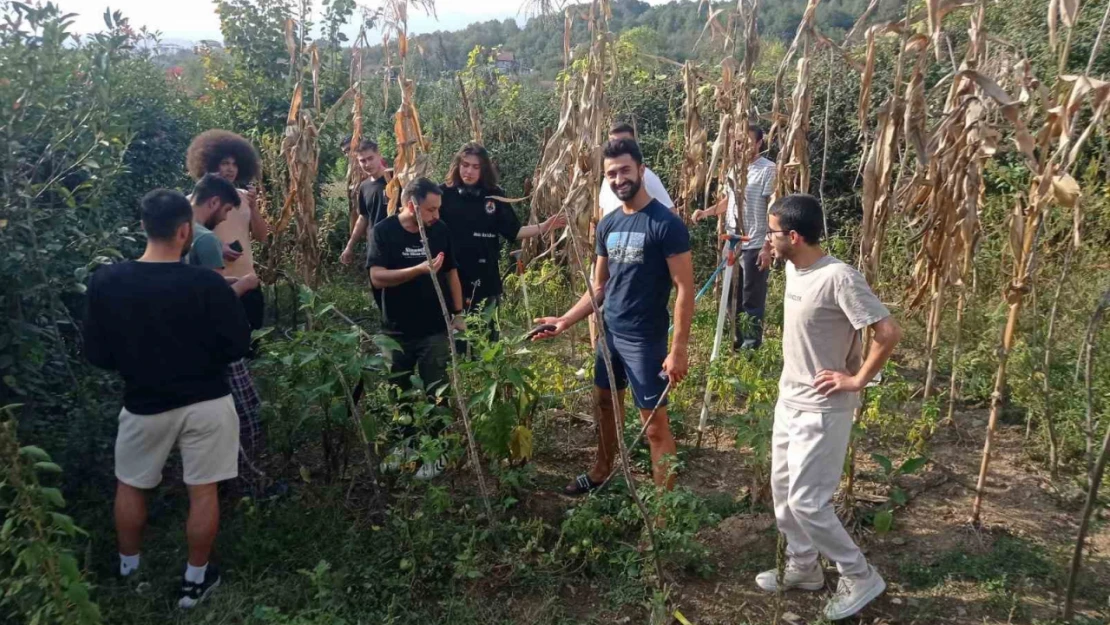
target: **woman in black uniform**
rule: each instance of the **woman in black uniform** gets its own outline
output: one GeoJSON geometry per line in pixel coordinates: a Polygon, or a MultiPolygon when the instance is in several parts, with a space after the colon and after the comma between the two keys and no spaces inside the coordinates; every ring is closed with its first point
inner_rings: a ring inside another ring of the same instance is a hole
{"type": "MultiPolygon", "coordinates": [[[[499,265],[502,238],[513,241],[534,237],[566,225],[565,217],[557,215],[537,225],[521,226],[519,219],[510,205],[492,197],[504,195],[498,184],[499,177],[486,149],[474,141],[463,145],[452,160],[442,194],[441,219],[449,226],[466,312],[493,308],[499,303],[502,287],[499,265]]],[[[497,328],[491,317],[490,332],[492,341],[499,338],[497,328]]]]}

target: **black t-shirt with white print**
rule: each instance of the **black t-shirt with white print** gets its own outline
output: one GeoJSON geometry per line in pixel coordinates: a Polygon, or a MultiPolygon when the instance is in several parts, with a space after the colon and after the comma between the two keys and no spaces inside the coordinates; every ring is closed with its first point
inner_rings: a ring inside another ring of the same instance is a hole
{"type": "MultiPolygon", "coordinates": [[[[373,290],[374,299],[382,315],[382,328],[385,333],[412,339],[448,332],[430,274],[423,275],[400,285],[373,290]]],[[[419,232],[410,232],[402,226],[398,215],[393,215],[376,224],[371,232],[366,267],[380,266],[386,269],[403,269],[419,265],[427,260],[419,232]]],[[[456,265],[447,226],[442,220],[425,227],[432,257],[444,252],[444,260],[438,275],[441,287],[450,307],[450,290],[446,276],[456,265]]]]}
{"type": "Polygon", "coordinates": [[[515,242],[522,224],[510,205],[490,197],[504,195],[500,188],[489,190],[473,187],[451,187],[444,185],[442,189],[441,217],[448,225],[456,258],[464,300],[470,300],[472,305],[503,293],[499,265],[502,244],[501,238],[515,242]]]}

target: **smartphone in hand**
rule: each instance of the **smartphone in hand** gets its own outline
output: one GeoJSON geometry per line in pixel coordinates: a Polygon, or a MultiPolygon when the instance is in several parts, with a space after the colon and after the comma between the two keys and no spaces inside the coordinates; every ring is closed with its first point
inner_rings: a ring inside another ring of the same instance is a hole
{"type": "Polygon", "coordinates": [[[531,330],[525,335],[524,340],[529,340],[533,338],[537,335],[543,332],[548,332],[556,330],[556,326],[552,324],[542,324],[537,326],[531,330]]]}
{"type": "Polygon", "coordinates": [[[237,252],[242,253],[243,251],[243,247],[239,240],[236,240],[229,244],[229,248],[237,252]]]}

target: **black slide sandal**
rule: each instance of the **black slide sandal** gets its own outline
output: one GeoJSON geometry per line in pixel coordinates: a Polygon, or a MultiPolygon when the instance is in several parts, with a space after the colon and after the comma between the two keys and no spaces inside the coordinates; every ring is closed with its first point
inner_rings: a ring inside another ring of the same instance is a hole
{"type": "Polygon", "coordinates": [[[565,487],[563,493],[569,496],[578,496],[586,494],[595,490],[601,486],[602,482],[593,482],[586,473],[577,476],[574,481],[565,487]]]}

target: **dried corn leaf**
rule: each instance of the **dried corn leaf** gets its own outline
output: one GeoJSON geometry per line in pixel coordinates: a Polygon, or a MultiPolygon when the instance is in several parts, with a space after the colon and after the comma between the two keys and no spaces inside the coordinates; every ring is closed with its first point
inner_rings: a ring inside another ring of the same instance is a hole
{"type": "Polygon", "coordinates": [[[1065,174],[1054,176],[1052,180],[1052,186],[1053,196],[1056,202],[1067,208],[1075,208],[1077,204],[1081,194],[1079,186],[1075,179],[1070,174],[1065,174]]]}

